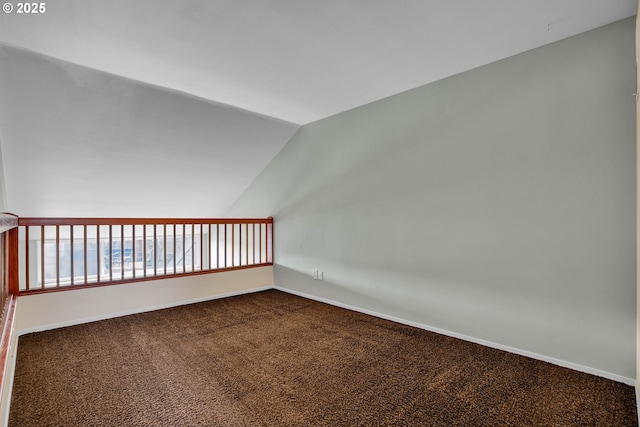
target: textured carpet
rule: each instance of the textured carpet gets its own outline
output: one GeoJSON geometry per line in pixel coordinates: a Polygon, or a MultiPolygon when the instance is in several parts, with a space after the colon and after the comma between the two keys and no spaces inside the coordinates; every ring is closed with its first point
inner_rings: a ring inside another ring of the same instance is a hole
{"type": "Polygon", "coordinates": [[[622,384],[530,359],[271,290],[262,292],[20,336],[9,424],[13,427],[48,426],[482,426],[637,426],[634,389],[622,384]]]}

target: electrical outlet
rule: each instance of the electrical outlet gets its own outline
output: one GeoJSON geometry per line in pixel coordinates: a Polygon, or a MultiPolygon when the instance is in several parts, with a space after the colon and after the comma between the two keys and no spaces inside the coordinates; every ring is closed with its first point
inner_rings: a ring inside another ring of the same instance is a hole
{"type": "Polygon", "coordinates": [[[314,280],[318,280],[318,270],[313,270],[312,272],[312,276],[314,280]]]}
{"type": "Polygon", "coordinates": [[[322,281],[323,279],[323,273],[322,271],[318,271],[318,280],[322,281]]]}

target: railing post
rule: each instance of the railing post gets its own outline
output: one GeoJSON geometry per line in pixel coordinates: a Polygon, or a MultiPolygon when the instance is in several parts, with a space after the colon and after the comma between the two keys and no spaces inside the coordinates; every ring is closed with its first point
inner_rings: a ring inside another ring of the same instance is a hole
{"type": "Polygon", "coordinates": [[[269,216],[267,219],[271,221],[267,225],[267,263],[274,264],[273,254],[274,244],[274,240],[273,236],[274,232],[274,221],[272,216],[269,216]]]}
{"type": "Polygon", "coordinates": [[[8,288],[9,294],[18,295],[19,291],[19,227],[15,227],[7,231],[7,240],[7,270],[8,288]]]}

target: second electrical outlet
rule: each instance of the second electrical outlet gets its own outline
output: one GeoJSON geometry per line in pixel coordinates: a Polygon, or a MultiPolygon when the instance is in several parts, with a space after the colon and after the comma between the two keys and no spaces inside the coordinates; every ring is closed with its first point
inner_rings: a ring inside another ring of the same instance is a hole
{"type": "Polygon", "coordinates": [[[312,276],[314,280],[318,280],[322,281],[323,279],[323,272],[318,270],[313,270],[312,272],[312,276]]]}

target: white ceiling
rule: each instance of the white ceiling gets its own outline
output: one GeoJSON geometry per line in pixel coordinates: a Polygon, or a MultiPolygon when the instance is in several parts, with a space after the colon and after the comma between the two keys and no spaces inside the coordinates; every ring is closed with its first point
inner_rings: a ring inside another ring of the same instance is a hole
{"type": "Polygon", "coordinates": [[[634,15],[637,9],[637,0],[247,0],[48,0],[45,13],[37,15],[0,14],[0,43],[21,47],[95,69],[173,89],[297,124],[304,124],[494,61],[634,15]]]}
{"type": "Polygon", "coordinates": [[[185,217],[222,216],[292,136],[300,126],[415,87],[634,15],[637,9],[636,0],[146,0],[46,0],[43,14],[0,13],[0,139],[6,197],[5,209],[23,216],[185,217]]]}

